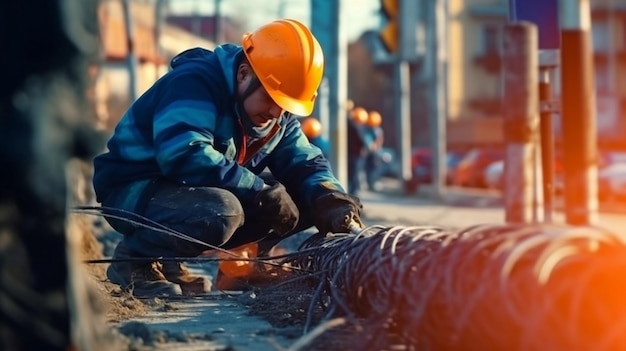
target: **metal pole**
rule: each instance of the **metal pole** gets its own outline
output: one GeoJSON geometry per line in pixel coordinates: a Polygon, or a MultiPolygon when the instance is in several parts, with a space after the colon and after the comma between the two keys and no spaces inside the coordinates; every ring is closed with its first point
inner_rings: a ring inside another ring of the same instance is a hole
{"type": "Polygon", "coordinates": [[[329,102],[329,84],[328,80],[325,76],[322,80],[318,93],[318,103],[314,112],[320,121],[322,125],[322,135],[325,139],[329,139],[329,127],[330,123],[329,102]]]}
{"type": "Polygon", "coordinates": [[[395,107],[396,137],[397,147],[399,152],[400,168],[400,179],[403,185],[408,183],[412,179],[411,158],[411,82],[409,61],[415,59],[416,55],[416,19],[418,12],[418,3],[414,1],[401,1],[399,9],[399,44],[398,53],[395,58],[394,87],[395,107]]]}
{"type": "Polygon", "coordinates": [[[200,14],[198,0],[195,0],[193,4],[192,16],[191,23],[191,31],[194,35],[198,37],[202,37],[202,19],[200,14]]]}
{"type": "Polygon", "coordinates": [[[155,70],[155,80],[161,76],[162,61],[160,60],[164,59],[163,48],[161,44],[162,40],[163,25],[165,18],[165,0],[156,0],[155,7],[155,24],[154,29],[155,51],[155,55],[157,59],[158,64],[155,70]]]}
{"type": "Polygon", "coordinates": [[[589,0],[560,0],[560,15],[562,47],[561,57],[562,67],[562,117],[564,181],[564,190],[566,222],[573,225],[589,225],[596,221],[598,208],[597,191],[597,130],[595,118],[595,98],[590,30],[591,25],[589,0]]]}
{"type": "MultiPolygon", "coordinates": [[[[347,189],[347,113],[345,107],[345,103],[347,99],[347,34],[345,30],[344,11],[344,1],[327,0],[311,0],[311,29],[318,40],[324,52],[325,62],[325,69],[324,76],[328,83],[328,109],[329,117],[328,130],[331,147],[331,154],[329,160],[337,178],[347,189]]],[[[321,101],[317,101],[318,108],[321,101]]]]}
{"type": "Polygon", "coordinates": [[[447,170],[446,131],[446,107],[445,94],[446,84],[445,80],[446,42],[445,27],[446,11],[445,0],[434,0],[429,16],[432,20],[432,26],[433,46],[431,55],[433,56],[432,62],[433,66],[431,84],[431,109],[430,114],[431,122],[429,123],[431,127],[431,149],[433,153],[433,177],[432,182],[434,190],[433,196],[438,199],[444,199],[445,183],[445,175],[447,170]]]}
{"type": "Polygon", "coordinates": [[[616,38],[616,34],[615,34],[619,27],[617,25],[615,1],[613,0],[609,0],[607,7],[608,19],[608,31],[607,40],[609,44],[608,53],[607,78],[608,86],[608,90],[610,93],[611,98],[616,96],[616,84],[617,76],[616,78],[617,66],[616,57],[617,51],[616,38]]]}
{"type": "Polygon", "coordinates": [[[534,167],[533,163],[538,125],[538,51],[538,43],[537,26],[529,22],[520,21],[509,24],[505,27],[503,44],[504,84],[504,133],[506,142],[505,180],[504,195],[506,222],[529,223],[533,217],[533,177],[534,167]]]}
{"type": "Polygon", "coordinates": [[[554,203],[554,172],[555,162],[553,121],[552,117],[554,110],[552,103],[552,88],[550,80],[551,69],[540,66],[539,77],[539,86],[540,116],[541,154],[541,158],[543,186],[544,222],[551,223],[553,219],[554,203]]]}
{"type": "Polygon", "coordinates": [[[134,33],[131,9],[130,8],[130,0],[122,0],[123,12],[125,24],[125,30],[127,41],[127,64],[129,76],[129,98],[131,103],[135,101],[137,97],[137,59],[134,47],[134,33]]]}
{"type": "Polygon", "coordinates": [[[215,0],[214,4],[215,8],[214,13],[214,41],[215,45],[219,45],[222,41],[222,25],[221,4],[221,0],[215,0]]]}
{"type": "Polygon", "coordinates": [[[410,114],[410,71],[408,62],[405,60],[398,60],[395,65],[394,80],[394,91],[395,107],[396,137],[397,147],[399,151],[400,171],[400,175],[402,184],[406,184],[412,178],[412,172],[410,162],[411,155],[410,114]]]}

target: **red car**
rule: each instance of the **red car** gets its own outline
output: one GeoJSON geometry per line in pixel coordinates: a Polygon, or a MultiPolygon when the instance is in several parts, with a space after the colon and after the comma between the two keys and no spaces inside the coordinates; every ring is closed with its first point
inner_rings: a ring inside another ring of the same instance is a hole
{"type": "Polygon", "coordinates": [[[474,148],[467,153],[454,169],[452,176],[452,185],[471,187],[485,187],[486,185],[484,177],[485,169],[491,164],[496,161],[503,160],[505,156],[504,151],[500,149],[488,148],[474,148]]]}

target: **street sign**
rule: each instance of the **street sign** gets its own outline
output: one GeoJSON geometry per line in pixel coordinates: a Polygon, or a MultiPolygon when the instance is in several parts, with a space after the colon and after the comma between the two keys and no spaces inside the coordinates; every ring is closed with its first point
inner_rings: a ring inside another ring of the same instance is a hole
{"type": "Polygon", "coordinates": [[[528,21],[537,25],[539,41],[539,50],[553,50],[560,49],[560,38],[559,15],[558,0],[509,0],[509,21],[528,21]]]}

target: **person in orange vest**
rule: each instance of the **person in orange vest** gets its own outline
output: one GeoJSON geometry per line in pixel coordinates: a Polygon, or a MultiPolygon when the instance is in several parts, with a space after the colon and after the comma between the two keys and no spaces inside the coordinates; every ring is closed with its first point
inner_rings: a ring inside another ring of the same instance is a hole
{"type": "Polygon", "coordinates": [[[131,105],[116,127],[105,152],[95,158],[93,183],[98,201],[109,211],[115,210],[119,218],[105,217],[113,228],[124,234],[113,255],[113,261],[107,270],[107,278],[136,295],[145,297],[202,294],[210,289],[207,279],[191,274],[179,260],[166,260],[172,257],[195,257],[214,247],[230,250],[251,243],[258,243],[258,255],[268,252],[273,245],[287,237],[314,226],[321,234],[350,232],[355,223],[361,227],[361,201],[345,191],[320,149],[311,145],[302,131],[297,116],[311,115],[323,73],[324,61],[322,48],[307,26],[293,19],[278,19],[242,36],[241,45],[223,44],[212,50],[197,48],[187,50],[172,59],[171,69],[131,105]],[[119,214],[130,212],[187,235],[185,238],[120,220],[119,214]],[[272,178],[262,177],[267,168],[272,178]]]}
{"type": "Polygon", "coordinates": [[[330,144],[327,138],[324,137],[322,133],[322,126],[319,120],[312,116],[302,118],[301,123],[301,127],[303,131],[310,143],[318,147],[322,152],[327,159],[329,157],[330,149],[330,144]]]}
{"type": "Polygon", "coordinates": [[[372,141],[368,149],[364,167],[365,171],[367,186],[370,191],[376,191],[376,184],[380,177],[381,160],[381,152],[384,141],[384,132],[382,126],[382,115],[377,111],[373,110],[368,112],[368,118],[366,123],[365,132],[372,141]]]}

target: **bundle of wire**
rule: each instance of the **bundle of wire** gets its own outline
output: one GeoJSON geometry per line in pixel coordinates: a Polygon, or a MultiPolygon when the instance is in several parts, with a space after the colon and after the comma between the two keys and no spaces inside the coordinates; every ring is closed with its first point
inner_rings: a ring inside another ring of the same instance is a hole
{"type": "Polygon", "coordinates": [[[626,350],[626,247],[624,239],[612,232],[596,227],[575,227],[552,225],[504,224],[500,225],[483,225],[457,230],[434,227],[368,227],[358,234],[338,234],[326,237],[316,236],[304,243],[299,252],[292,255],[284,262],[313,273],[317,287],[311,305],[323,304],[328,311],[327,319],[340,315],[355,323],[367,323],[369,339],[363,349],[381,349],[375,343],[376,335],[395,333],[409,350],[626,350]]]}

